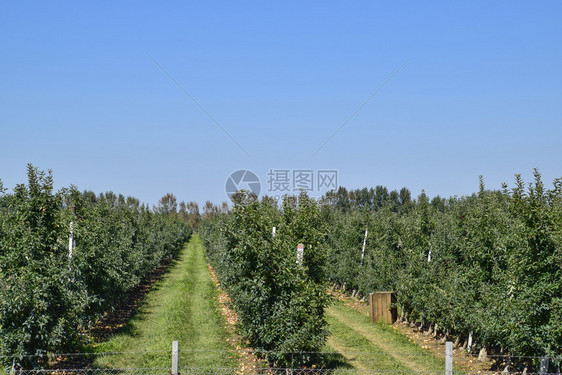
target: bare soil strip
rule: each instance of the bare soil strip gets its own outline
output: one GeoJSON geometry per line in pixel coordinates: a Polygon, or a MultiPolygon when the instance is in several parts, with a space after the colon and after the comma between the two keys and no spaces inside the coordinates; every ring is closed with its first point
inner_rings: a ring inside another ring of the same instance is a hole
{"type": "Polygon", "coordinates": [[[252,349],[246,345],[244,341],[236,332],[236,327],[238,323],[238,317],[236,312],[230,307],[231,299],[221,286],[215,273],[213,267],[209,265],[209,272],[212,280],[218,290],[218,294],[216,302],[217,308],[224,318],[226,324],[225,328],[229,334],[228,342],[229,342],[233,350],[237,353],[239,362],[238,373],[241,374],[255,374],[257,369],[260,368],[266,367],[264,361],[256,357],[253,353],[252,349]]]}

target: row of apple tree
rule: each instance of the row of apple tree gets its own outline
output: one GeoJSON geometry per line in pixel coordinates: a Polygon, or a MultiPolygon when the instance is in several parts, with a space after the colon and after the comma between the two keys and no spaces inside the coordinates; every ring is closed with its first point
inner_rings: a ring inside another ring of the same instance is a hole
{"type": "Polygon", "coordinates": [[[201,222],[199,232],[204,242],[209,259],[223,288],[228,292],[238,316],[240,330],[256,353],[266,358],[271,365],[287,367],[303,365],[315,360],[310,352],[318,352],[324,344],[328,334],[324,310],[329,301],[326,286],[325,266],[326,254],[321,245],[325,232],[318,205],[305,194],[295,197],[287,197],[279,208],[275,201],[268,199],[259,201],[250,195],[242,193],[235,198],[237,202],[230,213],[210,215],[201,222]],[[298,251],[298,244],[303,244],[302,253],[298,251]]]}
{"type": "Polygon", "coordinates": [[[191,227],[173,215],[154,212],[134,198],[109,193],[97,195],[91,192],[80,192],[73,187],[54,192],[52,175],[38,170],[30,165],[28,169],[28,183],[17,185],[12,193],[8,193],[0,186],[0,357],[2,364],[27,367],[44,365],[45,354],[56,352],[72,352],[78,350],[88,340],[88,329],[126,293],[139,283],[144,276],[160,264],[163,259],[174,254],[191,235],[191,227]]]}
{"type": "Polygon", "coordinates": [[[326,197],[322,212],[323,218],[329,229],[325,244],[328,249],[327,275],[338,287],[363,295],[375,291],[395,291],[402,320],[423,324],[425,329],[466,342],[470,336],[473,349],[484,348],[497,354],[523,356],[547,356],[562,359],[562,179],[555,180],[552,189],[546,188],[535,170],[535,181],[527,185],[517,176],[514,188],[495,191],[486,190],[482,180],[479,192],[470,196],[446,199],[437,198],[430,199],[423,193],[414,201],[406,194],[395,194],[395,199],[383,194],[386,198],[374,205],[367,192],[341,190],[326,197]]]}

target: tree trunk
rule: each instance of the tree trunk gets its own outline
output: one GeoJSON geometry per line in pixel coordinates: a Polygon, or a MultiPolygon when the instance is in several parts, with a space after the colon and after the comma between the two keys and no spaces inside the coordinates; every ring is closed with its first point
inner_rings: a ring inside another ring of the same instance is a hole
{"type": "Polygon", "coordinates": [[[457,348],[459,346],[461,338],[461,334],[459,333],[457,336],[453,345],[454,348],[457,348]]]}
{"type": "MultiPolygon", "coordinates": [[[[445,344],[448,338],[449,334],[449,329],[447,329],[442,338],[440,341],[443,344],[445,344]]],[[[459,339],[459,336],[458,336],[453,346],[455,349],[458,345],[459,339]]]]}
{"type": "Polygon", "coordinates": [[[467,346],[466,350],[470,352],[473,344],[473,331],[470,331],[469,334],[467,342],[467,346]]]}
{"type": "Polygon", "coordinates": [[[502,372],[502,374],[509,374],[509,368],[511,360],[510,356],[509,358],[508,356],[506,363],[506,364],[502,372]]]}
{"type": "Polygon", "coordinates": [[[486,361],[488,357],[487,355],[487,351],[485,347],[482,347],[479,353],[478,358],[479,361],[486,361]]]}
{"type": "Polygon", "coordinates": [[[419,328],[418,326],[418,331],[423,331],[423,330],[425,323],[425,318],[422,316],[421,322],[419,328]]]}

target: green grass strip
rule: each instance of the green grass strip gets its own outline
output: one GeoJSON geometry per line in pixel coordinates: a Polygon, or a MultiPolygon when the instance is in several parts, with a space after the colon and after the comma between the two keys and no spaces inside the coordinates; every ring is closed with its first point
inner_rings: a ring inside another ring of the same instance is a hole
{"type": "Polygon", "coordinates": [[[328,316],[328,320],[332,334],[328,342],[330,346],[340,352],[346,360],[347,364],[357,369],[374,369],[383,371],[392,370],[408,370],[408,368],[399,361],[388,355],[383,354],[384,352],[381,348],[366,337],[357,333],[343,322],[332,316],[328,316]]]}
{"type": "Polygon", "coordinates": [[[161,280],[157,282],[146,296],[135,315],[124,329],[109,340],[96,346],[96,352],[135,352],[122,354],[102,355],[93,365],[99,367],[124,368],[170,367],[171,361],[171,348],[173,339],[179,341],[180,354],[179,359],[180,367],[237,367],[236,355],[229,351],[230,347],[226,340],[228,335],[223,318],[215,307],[217,291],[210,277],[201,239],[195,234],[178,254],[161,280]]]}
{"type": "Polygon", "coordinates": [[[372,323],[369,318],[338,301],[327,310],[327,316],[332,334],[328,341],[327,351],[334,349],[341,354],[347,360],[341,364],[343,368],[350,366],[360,369],[369,369],[385,371],[416,371],[421,373],[444,372],[444,361],[436,357],[416,344],[409,341],[408,337],[398,332],[390,326],[382,323],[372,323]]]}

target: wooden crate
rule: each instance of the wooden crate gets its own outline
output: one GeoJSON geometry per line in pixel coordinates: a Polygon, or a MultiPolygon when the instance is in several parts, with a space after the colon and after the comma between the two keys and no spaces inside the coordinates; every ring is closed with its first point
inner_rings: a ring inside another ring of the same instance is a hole
{"type": "Polygon", "coordinates": [[[396,303],[396,298],[394,292],[377,292],[369,294],[369,308],[370,320],[373,322],[381,321],[388,324],[392,324],[396,321],[397,317],[397,311],[396,307],[393,307],[392,304],[396,303]]]}

